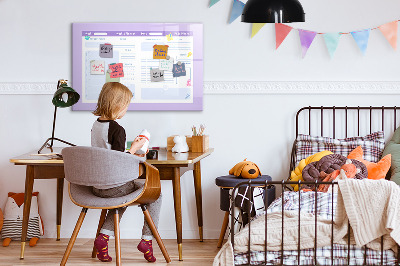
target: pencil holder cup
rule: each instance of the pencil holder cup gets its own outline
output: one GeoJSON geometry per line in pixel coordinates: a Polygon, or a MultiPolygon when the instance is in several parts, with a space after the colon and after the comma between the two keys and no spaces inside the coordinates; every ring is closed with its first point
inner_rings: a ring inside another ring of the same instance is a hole
{"type": "Polygon", "coordinates": [[[191,151],[194,152],[204,152],[208,150],[209,148],[209,136],[207,135],[203,135],[201,136],[192,136],[191,151]]]}

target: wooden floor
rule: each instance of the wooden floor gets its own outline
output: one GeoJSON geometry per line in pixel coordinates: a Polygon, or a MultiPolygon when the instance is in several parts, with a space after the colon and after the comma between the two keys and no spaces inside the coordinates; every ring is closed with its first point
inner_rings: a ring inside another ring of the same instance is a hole
{"type": "MultiPolygon", "coordinates": [[[[171,266],[176,265],[212,265],[213,259],[219,250],[216,248],[217,244],[217,240],[204,240],[204,242],[199,242],[199,240],[183,240],[183,261],[178,261],[178,252],[176,240],[163,240],[165,244],[172,261],[169,265],[166,263],[156,242],[154,240],[153,247],[157,260],[155,264],[150,264],[143,258],[143,254],[136,249],[136,247],[140,240],[121,240],[122,254],[122,265],[167,265],[171,266]]],[[[26,246],[25,257],[24,261],[19,259],[20,249],[20,242],[12,241],[9,247],[4,247],[0,246],[0,265],[59,265],[68,243],[69,239],[63,239],[60,241],[55,241],[55,239],[40,239],[36,247],[32,247],[26,246]]],[[[103,263],[96,259],[91,258],[91,253],[93,245],[93,240],[89,239],[77,239],[68,261],[67,265],[115,265],[114,259],[114,246],[113,239],[111,239],[109,248],[110,254],[113,258],[113,263],[103,263]]]]}

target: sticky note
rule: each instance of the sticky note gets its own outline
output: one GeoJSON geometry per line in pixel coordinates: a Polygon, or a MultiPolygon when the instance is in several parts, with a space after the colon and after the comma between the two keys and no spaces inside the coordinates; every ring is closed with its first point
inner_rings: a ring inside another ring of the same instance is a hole
{"type": "Polygon", "coordinates": [[[173,40],[172,33],[171,33],[167,35],[166,34],[167,40],[168,41],[169,41],[173,40]]]}
{"type": "Polygon", "coordinates": [[[164,70],[156,69],[151,69],[150,72],[151,78],[151,82],[155,82],[164,81],[164,70]]]}
{"type": "Polygon", "coordinates": [[[173,71],[173,77],[177,77],[186,76],[185,63],[181,63],[181,65],[177,64],[173,64],[173,68],[172,73],[173,71]]]}
{"type": "Polygon", "coordinates": [[[161,59],[159,65],[159,69],[162,70],[168,71],[172,71],[173,66],[174,62],[174,60],[171,56],[169,59],[161,59]]]}
{"type": "Polygon", "coordinates": [[[106,72],[106,82],[120,82],[120,78],[119,77],[117,78],[112,78],[110,77],[110,73],[108,72],[106,72]]]}
{"type": "Polygon", "coordinates": [[[104,75],[105,73],[105,61],[101,60],[94,60],[90,61],[90,71],[91,75],[104,75]]]}
{"type": "Polygon", "coordinates": [[[104,44],[100,44],[99,55],[102,58],[113,58],[113,45],[106,43],[104,44]]]}
{"type": "Polygon", "coordinates": [[[165,59],[168,53],[168,45],[154,45],[153,48],[153,59],[165,59]]]}
{"type": "Polygon", "coordinates": [[[123,67],[123,63],[112,63],[114,64],[109,64],[109,69],[111,70],[110,77],[111,78],[115,78],[124,77],[123,67]]]}

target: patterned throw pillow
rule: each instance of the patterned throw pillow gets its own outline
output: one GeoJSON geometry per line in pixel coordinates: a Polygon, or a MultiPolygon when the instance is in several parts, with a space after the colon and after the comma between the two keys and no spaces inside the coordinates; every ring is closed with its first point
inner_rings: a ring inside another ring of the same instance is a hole
{"type": "Polygon", "coordinates": [[[297,165],[303,159],[316,153],[324,150],[328,150],[334,153],[343,155],[347,157],[349,153],[357,147],[361,146],[364,152],[364,159],[371,162],[378,162],[381,158],[385,143],[384,142],[384,135],[383,131],[378,131],[362,137],[354,137],[342,139],[335,139],[327,137],[322,137],[299,134],[296,140],[295,149],[295,164],[297,165]]]}

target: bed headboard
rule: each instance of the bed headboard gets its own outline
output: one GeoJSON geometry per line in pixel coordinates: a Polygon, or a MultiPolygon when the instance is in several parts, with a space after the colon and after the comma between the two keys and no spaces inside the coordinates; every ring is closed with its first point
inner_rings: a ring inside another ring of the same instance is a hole
{"type": "MultiPolygon", "coordinates": [[[[300,134],[306,134],[316,136],[322,136],[336,138],[341,138],[361,136],[377,131],[383,131],[386,140],[390,138],[398,125],[397,116],[397,112],[400,111],[400,107],[393,106],[389,107],[383,106],[379,107],[369,106],[370,107],[352,106],[331,106],[327,107],[321,106],[319,107],[311,106],[300,108],[296,115],[296,137],[300,134]]],[[[294,142],[291,157],[290,172],[296,167],[295,162],[295,144],[294,142]]]]}

